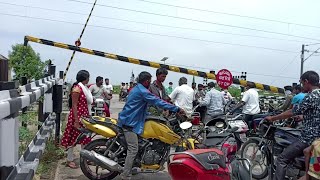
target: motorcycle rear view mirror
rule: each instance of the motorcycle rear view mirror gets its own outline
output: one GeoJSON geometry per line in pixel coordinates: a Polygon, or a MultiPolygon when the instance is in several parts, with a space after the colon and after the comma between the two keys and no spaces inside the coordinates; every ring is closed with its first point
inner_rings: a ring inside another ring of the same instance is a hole
{"type": "Polygon", "coordinates": [[[190,122],[184,122],[179,125],[181,129],[186,130],[184,129],[188,129],[192,127],[192,123],[190,122]]]}

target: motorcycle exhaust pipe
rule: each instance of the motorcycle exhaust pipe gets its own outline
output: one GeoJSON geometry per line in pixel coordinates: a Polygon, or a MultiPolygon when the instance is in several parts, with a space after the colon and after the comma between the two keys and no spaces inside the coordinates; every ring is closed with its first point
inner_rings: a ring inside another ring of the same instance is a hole
{"type": "Polygon", "coordinates": [[[123,167],[121,166],[116,162],[106,157],[96,153],[97,152],[85,150],[81,150],[80,153],[80,155],[83,159],[91,161],[104,168],[109,170],[110,171],[117,172],[121,172],[123,171],[123,167]]]}

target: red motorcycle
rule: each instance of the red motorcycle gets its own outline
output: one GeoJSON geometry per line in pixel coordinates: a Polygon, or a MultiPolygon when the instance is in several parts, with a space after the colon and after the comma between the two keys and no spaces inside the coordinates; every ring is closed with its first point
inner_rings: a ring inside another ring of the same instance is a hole
{"type": "Polygon", "coordinates": [[[251,179],[251,168],[249,171],[242,165],[241,161],[248,161],[248,164],[250,164],[250,160],[239,158],[236,155],[237,150],[239,149],[235,137],[235,135],[239,129],[239,127],[230,127],[230,125],[228,129],[217,130],[209,133],[206,137],[205,141],[202,146],[196,146],[203,149],[198,149],[181,152],[174,153],[169,155],[168,167],[169,173],[173,180],[208,180],[212,179],[219,180],[247,180],[251,179]]]}

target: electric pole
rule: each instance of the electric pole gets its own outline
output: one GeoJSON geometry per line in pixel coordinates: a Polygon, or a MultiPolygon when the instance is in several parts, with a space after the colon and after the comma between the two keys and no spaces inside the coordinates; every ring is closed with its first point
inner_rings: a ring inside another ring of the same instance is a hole
{"type": "Polygon", "coordinates": [[[301,56],[301,64],[300,77],[302,76],[303,72],[304,58],[305,46],[303,43],[302,47],[301,56]]]}

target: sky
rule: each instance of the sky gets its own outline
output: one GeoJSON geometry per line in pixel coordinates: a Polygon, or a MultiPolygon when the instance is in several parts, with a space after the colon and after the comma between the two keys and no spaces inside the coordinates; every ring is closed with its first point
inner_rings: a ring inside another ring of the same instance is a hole
{"type": "MultiPolygon", "coordinates": [[[[235,77],[247,71],[247,80],[282,87],[299,81],[300,72],[300,57],[302,44],[307,44],[306,48],[305,57],[310,56],[312,52],[320,48],[320,14],[318,10],[320,0],[222,0],[121,0],[97,0],[97,4],[86,28],[81,41],[83,47],[135,58],[151,61],[158,62],[164,57],[168,57],[167,64],[208,72],[212,70],[229,69],[235,77]]],[[[0,0],[0,54],[7,57],[12,45],[23,42],[24,35],[28,35],[59,42],[73,44],[78,38],[86,21],[93,4],[94,0],[0,0]]],[[[129,82],[132,70],[136,76],[142,71],[149,71],[155,80],[155,69],[80,53],[76,53],[74,60],[67,75],[67,80],[75,80],[76,73],[83,68],[91,73],[91,82],[94,82],[96,76],[108,77],[113,85],[123,82],[129,82]]],[[[42,60],[52,59],[58,71],[64,71],[73,51],[29,42],[35,51],[40,53],[42,60]]],[[[313,70],[320,73],[319,53],[314,53],[304,64],[304,71],[313,70]]],[[[173,72],[169,72],[165,85],[171,81],[176,85],[180,77],[185,76],[191,84],[192,76],[173,72]]],[[[204,78],[196,77],[196,83],[202,83],[204,78]]]]}

